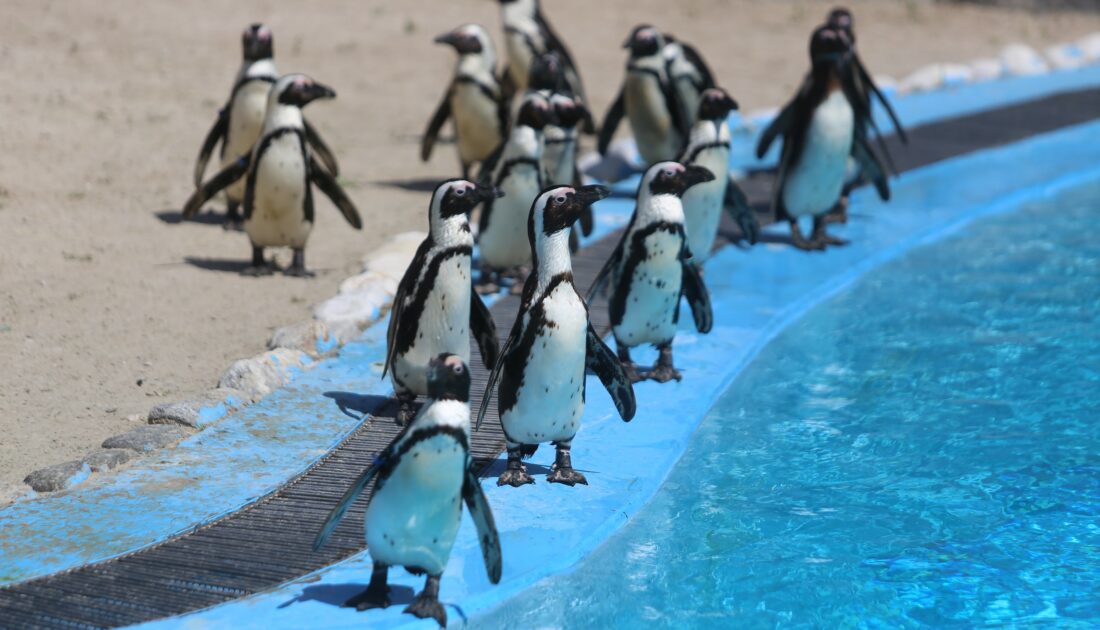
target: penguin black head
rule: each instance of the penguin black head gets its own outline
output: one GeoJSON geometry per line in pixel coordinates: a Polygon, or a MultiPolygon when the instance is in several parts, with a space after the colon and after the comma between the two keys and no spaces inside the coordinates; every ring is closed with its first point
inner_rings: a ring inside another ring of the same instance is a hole
{"type": "Polygon", "coordinates": [[[738,103],[722,88],[709,88],[702,93],[698,113],[698,119],[703,120],[719,121],[727,118],[730,111],[737,110],[739,107],[738,103]]]}
{"type": "Polygon", "coordinates": [[[559,93],[552,96],[550,100],[554,110],[554,114],[557,120],[556,125],[566,129],[570,129],[574,127],[590,114],[579,98],[559,93]]]}
{"type": "Polygon", "coordinates": [[[846,64],[850,51],[850,45],[843,32],[829,25],[824,25],[819,27],[813,32],[810,43],[810,57],[815,69],[831,67],[839,70],[846,64]]]}
{"type": "Polygon", "coordinates": [[[266,59],[273,58],[273,35],[271,30],[267,27],[260,23],[254,23],[244,30],[242,34],[242,40],[243,56],[244,60],[252,62],[266,59]]]}
{"type": "Polygon", "coordinates": [[[317,99],[328,99],[335,98],[336,94],[334,90],[322,84],[316,82],[309,76],[302,74],[291,74],[280,78],[272,89],[277,96],[277,102],[282,105],[289,105],[301,108],[317,99]]]}
{"type": "MultiPolygon", "coordinates": [[[[503,196],[503,192],[495,187],[478,185],[462,179],[451,179],[440,184],[433,193],[431,208],[436,208],[438,201],[439,218],[443,220],[456,216],[469,214],[477,205],[484,201],[503,196]]],[[[430,217],[430,222],[435,217],[430,217]]]]}
{"type": "Polygon", "coordinates": [[[547,188],[534,200],[529,217],[529,240],[534,247],[536,233],[540,232],[548,236],[570,227],[578,220],[585,209],[610,195],[610,189],[601,185],[590,185],[579,187],[559,186],[547,188]]]}
{"type": "Polygon", "coordinates": [[[554,92],[562,91],[566,86],[564,70],[560,56],[555,52],[551,51],[538,56],[532,61],[529,72],[528,85],[531,90],[548,90],[554,92]]]}
{"type": "Polygon", "coordinates": [[[665,44],[662,35],[651,25],[644,24],[635,27],[626,41],[622,46],[631,50],[631,58],[645,57],[657,54],[665,44]]]}
{"type": "Polygon", "coordinates": [[[671,194],[679,197],[683,195],[688,189],[697,184],[714,180],[715,176],[710,170],[698,165],[684,165],[677,162],[669,161],[655,164],[648,169],[643,178],[642,186],[648,187],[649,193],[654,196],[671,194]]]}
{"type": "Polygon", "coordinates": [[[852,13],[845,7],[836,7],[827,15],[826,24],[840,31],[848,37],[849,43],[855,45],[854,20],[852,13]]]}
{"type": "Polygon", "coordinates": [[[517,126],[527,126],[541,131],[546,125],[557,124],[557,117],[549,101],[543,96],[536,93],[528,93],[524,98],[517,115],[516,122],[517,126]]]}
{"type": "Polygon", "coordinates": [[[442,353],[429,360],[427,380],[428,397],[434,400],[455,400],[468,403],[471,380],[468,368],[459,356],[448,353],[442,353]]]}
{"type": "Polygon", "coordinates": [[[487,34],[482,26],[474,24],[466,24],[444,34],[438,36],[434,39],[435,43],[450,45],[460,55],[483,53],[487,47],[487,34]]]}

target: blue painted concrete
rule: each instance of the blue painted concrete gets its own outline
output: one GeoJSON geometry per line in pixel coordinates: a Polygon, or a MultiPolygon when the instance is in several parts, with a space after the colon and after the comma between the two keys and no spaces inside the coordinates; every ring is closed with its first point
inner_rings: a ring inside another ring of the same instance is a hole
{"type": "MultiPolygon", "coordinates": [[[[657,490],[714,400],[774,336],[817,304],[851,284],[868,271],[920,245],[940,239],[976,219],[1014,209],[1031,200],[1052,196],[1064,189],[1100,179],[1100,123],[1091,123],[912,171],[897,183],[894,201],[885,206],[867,190],[853,195],[852,222],[834,231],[853,240],[852,245],[822,254],[800,252],[784,245],[761,246],[749,251],[726,248],[707,262],[707,277],[714,297],[716,322],[709,336],[694,334],[686,317],[674,346],[685,381],[667,384],[643,383],[636,388],[640,411],[632,423],[622,423],[595,378],[589,380],[589,402],[582,429],[573,446],[574,464],[588,476],[590,487],[569,488],[547,484],[541,470],[553,463],[552,449],[542,448],[529,465],[538,483],[521,489],[499,488],[490,479],[483,483],[501,532],[504,555],[504,581],[495,587],[487,583],[473,524],[465,520],[442,583],[441,594],[453,622],[478,616],[547,576],[568,571],[633,515],[657,490]]],[[[422,581],[396,569],[390,573],[397,604],[385,610],[357,613],[338,604],[365,587],[370,575],[370,556],[364,552],[346,561],[262,594],[177,618],[146,624],[158,628],[434,627],[400,612],[422,581]]],[[[653,360],[652,351],[638,360],[653,360]]]]}
{"type": "MultiPolygon", "coordinates": [[[[322,361],[261,402],[226,417],[224,405],[203,410],[203,421],[215,425],[172,448],[141,460],[117,474],[94,478],[88,485],[63,494],[17,503],[0,510],[0,586],[129,552],[217,519],[272,491],[309,466],[356,427],[359,419],[341,412],[325,392],[338,391],[387,396],[391,388],[379,379],[387,320],[380,321],[355,342],[346,345],[336,359],[322,361]]],[[[897,101],[899,112],[909,125],[1095,84],[1100,78],[1100,67],[1089,68],[1034,77],[1010,79],[903,97],[897,101]]],[[[615,184],[616,197],[599,203],[595,233],[589,240],[603,236],[626,222],[632,210],[637,177],[615,184]]],[[[734,150],[752,151],[749,140],[734,140],[734,150]]],[[[594,393],[588,416],[595,419],[598,395],[594,393]]]]}

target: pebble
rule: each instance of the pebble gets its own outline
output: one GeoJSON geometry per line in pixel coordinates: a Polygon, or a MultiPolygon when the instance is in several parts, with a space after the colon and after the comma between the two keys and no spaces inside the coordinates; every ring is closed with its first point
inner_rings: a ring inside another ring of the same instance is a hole
{"type": "Polygon", "coordinates": [[[335,351],[339,345],[333,340],[325,322],[318,320],[308,320],[277,329],[273,334],[267,345],[269,349],[283,348],[301,351],[309,355],[313,358],[317,358],[335,351]]]}
{"type": "Polygon", "coordinates": [[[1001,54],[1001,59],[1009,74],[1025,76],[1040,74],[1048,71],[1049,67],[1047,63],[1039,53],[1029,46],[1022,44],[1011,44],[1004,49],[1001,54]]]}
{"type": "Polygon", "coordinates": [[[219,387],[240,390],[248,400],[255,402],[288,382],[298,372],[313,361],[303,351],[284,348],[278,348],[251,358],[237,361],[225,372],[218,383],[219,387]]]}
{"type": "Polygon", "coordinates": [[[130,449],[112,448],[110,449],[98,449],[85,455],[82,462],[88,466],[92,472],[101,472],[113,469],[135,457],[136,453],[130,449]]]}
{"type": "Polygon", "coordinates": [[[243,406],[249,402],[247,395],[235,389],[227,388],[217,388],[192,399],[176,402],[163,403],[155,406],[149,411],[148,424],[176,424],[196,428],[202,428],[221,419],[227,414],[243,406]]]}
{"type": "Polygon", "coordinates": [[[87,465],[79,460],[73,460],[39,469],[31,473],[24,478],[24,482],[37,492],[54,492],[71,487],[85,480],[92,473],[87,465]]]}
{"type": "Polygon", "coordinates": [[[147,452],[174,444],[191,433],[188,429],[177,425],[147,425],[109,438],[100,445],[105,449],[127,449],[141,453],[147,452]]]}

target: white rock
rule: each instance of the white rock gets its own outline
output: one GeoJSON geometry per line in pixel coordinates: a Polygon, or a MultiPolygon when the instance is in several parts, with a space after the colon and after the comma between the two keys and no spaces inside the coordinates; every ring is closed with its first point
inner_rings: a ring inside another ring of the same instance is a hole
{"type": "Polygon", "coordinates": [[[390,275],[371,270],[345,279],[341,284],[339,289],[339,293],[349,293],[376,287],[380,288],[387,293],[391,295],[395,295],[400,281],[400,277],[394,277],[390,275]]]}
{"type": "Polygon", "coordinates": [[[234,389],[218,388],[204,393],[194,398],[182,401],[158,404],[150,410],[147,421],[151,424],[178,424],[198,428],[202,428],[221,419],[226,415],[248,403],[248,395],[234,389]]]}
{"type": "Polygon", "coordinates": [[[1070,69],[1080,67],[1088,63],[1088,60],[1081,49],[1076,44],[1060,44],[1047,48],[1044,52],[1047,60],[1054,69],[1070,69]]]}
{"type": "Polygon", "coordinates": [[[412,260],[419,245],[426,238],[427,233],[413,231],[398,234],[388,240],[363,258],[364,271],[373,271],[399,280],[412,260]]]}
{"type": "Polygon", "coordinates": [[[903,94],[915,92],[929,91],[937,89],[943,85],[944,81],[944,76],[941,64],[932,64],[923,67],[915,71],[902,80],[899,84],[898,91],[903,94]]]}
{"type": "Polygon", "coordinates": [[[237,361],[226,371],[219,382],[218,387],[232,388],[239,390],[253,401],[258,400],[285,384],[299,371],[312,362],[307,354],[299,350],[279,348],[251,358],[237,361]]]}
{"type": "Polygon", "coordinates": [[[384,311],[392,303],[392,295],[381,288],[376,286],[368,286],[361,290],[340,294],[315,306],[313,312],[315,318],[324,322],[330,327],[339,322],[353,322],[362,327],[379,319],[384,311]]]}
{"type": "Polygon", "coordinates": [[[325,322],[314,319],[301,322],[280,328],[274,332],[268,343],[268,348],[272,350],[279,348],[299,350],[309,355],[313,358],[317,358],[335,351],[340,344],[334,340],[325,322]]]}
{"type": "Polygon", "coordinates": [[[1081,38],[1076,44],[1086,59],[1091,62],[1100,61],[1100,32],[1096,32],[1081,38]]]}
{"type": "Polygon", "coordinates": [[[882,94],[889,96],[894,94],[898,91],[899,81],[894,77],[887,75],[878,75],[874,77],[875,85],[884,93],[882,94]]]}
{"type": "Polygon", "coordinates": [[[1021,76],[1041,74],[1048,71],[1049,67],[1047,63],[1039,53],[1029,46],[1022,44],[1011,44],[1002,51],[1001,58],[1008,73],[1021,76]]]}
{"type": "Polygon", "coordinates": [[[977,82],[998,79],[1005,73],[1005,67],[1001,60],[997,58],[980,58],[972,61],[969,65],[972,74],[973,80],[977,82]]]}

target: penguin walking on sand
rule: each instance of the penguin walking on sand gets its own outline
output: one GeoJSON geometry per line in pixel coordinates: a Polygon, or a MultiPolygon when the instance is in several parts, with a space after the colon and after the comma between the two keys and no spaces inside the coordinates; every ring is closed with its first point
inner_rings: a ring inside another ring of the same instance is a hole
{"type": "MultiPolygon", "coordinates": [[[[854,18],[849,10],[841,6],[832,10],[827,17],[826,24],[834,28],[847,38],[851,54],[851,63],[855,66],[854,83],[857,93],[863,106],[869,113],[873,111],[872,99],[878,101],[891,120],[897,135],[903,144],[908,144],[908,137],[895,111],[889,101],[874,82],[858,54],[856,47],[856,37],[854,31],[854,18]]],[[[843,192],[836,208],[826,216],[826,222],[846,223],[848,200],[851,190],[865,182],[865,177],[854,158],[849,158],[849,170],[843,192]]],[[[891,171],[896,173],[891,156],[882,140],[881,134],[875,129],[878,140],[878,147],[891,171]]],[[[865,135],[869,135],[871,130],[865,127],[861,132],[865,135]]],[[[873,125],[873,117],[868,117],[867,122],[873,125]]]]}
{"type": "Polygon", "coordinates": [[[336,97],[333,90],[302,74],[292,74],[280,78],[270,90],[261,136],[251,152],[234,161],[194,192],[183,208],[184,219],[195,216],[205,201],[234,182],[245,177],[244,212],[244,229],[252,245],[252,264],[242,273],[255,276],[273,273],[264,258],[264,247],[286,246],[293,250],[293,261],[284,274],[294,276],[311,276],[304,263],[304,248],[314,222],[314,210],[311,184],[315,184],[326,194],[355,229],[362,229],[360,214],[330,172],[320,165],[310,150],[301,109],[315,99],[336,97]]]}
{"type": "Polygon", "coordinates": [[[715,176],[706,168],[696,165],[687,166],[671,161],[654,164],[645,173],[639,186],[634,214],[618,245],[593,282],[588,294],[589,301],[611,281],[609,312],[619,358],[632,381],[651,379],[661,383],[682,378],[673,365],[672,346],[678,323],[681,297],[687,297],[698,333],[708,333],[712,327],[713,315],[709,295],[698,269],[693,263],[685,234],[682,195],[693,186],[714,180],[715,176]],[[646,343],[653,344],[659,350],[659,359],[645,377],[639,373],[630,356],[628,349],[646,343]]]}
{"type": "Polygon", "coordinates": [[[496,151],[505,139],[508,126],[509,104],[495,71],[497,59],[492,42],[484,28],[476,24],[466,24],[436,38],[435,42],[452,46],[458,55],[453,78],[440,104],[430,120],[421,142],[421,159],[428,162],[440,131],[447,120],[452,120],[463,179],[469,179],[471,164],[484,162],[496,151]]]}
{"type": "Polygon", "coordinates": [[[718,229],[723,207],[737,223],[745,239],[754,245],[759,235],[759,224],[744,194],[728,172],[730,156],[730,132],[727,120],[730,112],[738,108],[737,103],[722,88],[712,88],[703,92],[696,121],[692,128],[687,145],[679,160],[682,164],[702,166],[714,174],[716,179],[690,187],[682,197],[685,229],[689,249],[693,255],[693,262],[700,266],[710,255],[718,229]]]}
{"type": "Polygon", "coordinates": [[[623,116],[627,117],[640,155],[647,166],[663,161],[676,159],[688,134],[688,121],[677,93],[669,78],[667,60],[663,52],[666,44],[664,36],[652,26],[642,25],[634,29],[624,45],[630,52],[623,85],[605,116],[598,138],[598,151],[604,155],[623,116]]]}
{"type": "Polygon", "coordinates": [[[693,46],[666,33],[664,37],[666,42],[662,51],[666,61],[668,77],[679,100],[687,128],[690,129],[696,121],[696,115],[705,90],[717,87],[712,73],[702,56],[693,46]]]}
{"type": "MultiPolygon", "coordinates": [[[[217,119],[205,138],[196,161],[193,175],[195,187],[199,189],[210,157],[215,147],[220,143],[221,169],[227,167],[252,150],[261,133],[270,89],[279,77],[273,58],[273,34],[268,27],[257,23],[249,26],[242,33],[243,62],[235,80],[227,103],[219,112],[217,119]]],[[[239,229],[241,221],[239,207],[244,195],[244,179],[234,182],[225,189],[227,203],[226,228],[239,229]]],[[[338,175],[338,165],[334,156],[316,131],[307,121],[302,120],[307,139],[322,162],[333,176],[338,175]]]]}
{"type": "MultiPolygon", "coordinates": [[[[562,64],[563,77],[570,91],[583,102],[588,102],[577,66],[568,50],[542,13],[538,0],[500,0],[502,22],[505,35],[505,49],[507,57],[507,65],[504,76],[509,85],[509,92],[522,94],[531,87],[529,81],[532,66],[538,57],[546,53],[556,53],[562,64]]],[[[595,125],[590,114],[585,109],[582,128],[585,133],[595,133],[595,125]]]]}
{"type": "Polygon", "coordinates": [[[844,245],[847,241],[827,234],[825,215],[837,205],[843,192],[849,156],[853,157],[861,170],[875,185],[881,198],[888,201],[890,194],[885,167],[868,143],[865,132],[870,114],[856,87],[855,71],[846,37],[839,31],[827,25],[814,30],[810,44],[811,70],[797,93],[764,131],[757,146],[757,156],[762,157],[776,137],[783,135],[783,145],[772,204],[777,220],[787,219],[790,224],[792,245],[805,250],[820,250],[829,245],[844,245]],[[813,216],[813,232],[808,240],[803,237],[798,221],[803,216],[813,216]]]}
{"type": "Polygon", "coordinates": [[[352,484],[329,515],[313,544],[314,551],[322,547],[357,497],[374,481],[375,485],[365,516],[365,538],[374,565],[368,588],[343,604],[362,610],[389,607],[388,571],[391,566],[401,566],[414,575],[427,574],[425,587],[404,611],[417,617],[435,619],[441,628],[447,625],[447,615],[438,598],[440,582],[460,526],[463,501],[475,525],[490,583],[499,584],[502,572],[501,547],[492,512],[481,487],[469,451],[470,410],[469,405],[470,374],[459,356],[444,353],[432,359],[426,373],[430,400],[413,420],[352,484]]]}
{"type": "Polygon", "coordinates": [[[450,180],[438,185],[432,196],[429,209],[429,234],[421,244],[399,284],[391,312],[387,336],[387,355],[383,376],[390,373],[396,396],[401,403],[398,422],[406,424],[415,396],[428,394],[426,367],[430,359],[444,352],[454,354],[469,364],[471,332],[477,341],[485,367],[492,370],[499,352],[495,325],[488,310],[476,292],[472,291],[471,261],[473,244],[468,215],[479,203],[495,197],[496,190],[461,180],[450,180]]]}
{"type": "Polygon", "coordinates": [[[531,200],[538,196],[543,187],[542,173],[540,161],[543,149],[542,133],[545,126],[556,122],[556,116],[548,99],[537,92],[528,92],[524,97],[508,139],[499,152],[484,165],[478,180],[483,183],[488,182],[503,192],[503,198],[487,200],[480,211],[478,242],[481,269],[478,288],[482,292],[494,292],[498,290],[501,277],[510,275],[514,277],[522,274],[521,269],[531,263],[531,248],[525,236],[531,200]]]}
{"type": "Polygon", "coordinates": [[[567,234],[584,208],[611,194],[604,186],[551,187],[537,197],[530,208],[527,237],[534,252],[535,265],[524,286],[521,307],[501,354],[488,379],[476,425],[479,429],[495,387],[499,414],[506,441],[508,456],[507,468],[498,479],[498,485],[519,486],[534,482],[520,459],[534,453],[540,443],[552,442],[557,449],[554,467],[546,480],[567,485],[588,484],[584,475],[572,468],[570,448],[579,427],[585,404],[586,368],[592,370],[609,392],[623,421],[631,420],[637,408],[632,385],[619,362],[592,327],[586,304],[574,286],[567,234]]]}

